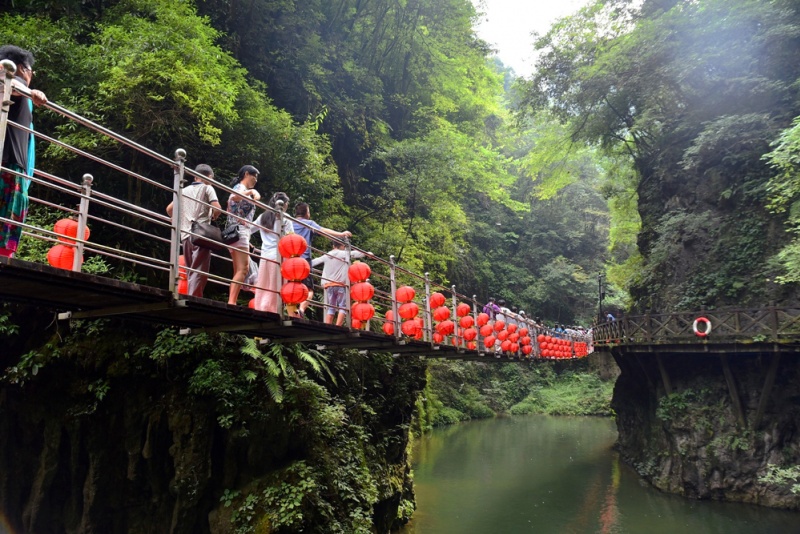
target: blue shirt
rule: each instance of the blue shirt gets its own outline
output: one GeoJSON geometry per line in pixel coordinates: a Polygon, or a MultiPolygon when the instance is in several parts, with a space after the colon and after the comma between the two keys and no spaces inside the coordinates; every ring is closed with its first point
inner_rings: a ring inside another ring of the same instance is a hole
{"type": "Polygon", "coordinates": [[[300,219],[304,225],[297,222],[293,222],[294,232],[303,237],[308,245],[302,257],[310,261],[311,259],[311,239],[316,230],[320,230],[322,227],[312,220],[304,219],[300,219]]]}

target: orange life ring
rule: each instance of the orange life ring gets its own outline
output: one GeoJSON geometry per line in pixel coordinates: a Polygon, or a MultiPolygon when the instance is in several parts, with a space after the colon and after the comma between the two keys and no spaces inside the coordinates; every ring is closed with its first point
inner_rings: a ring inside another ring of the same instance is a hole
{"type": "Polygon", "coordinates": [[[706,337],[710,334],[712,327],[711,321],[705,317],[699,317],[694,320],[693,327],[694,334],[701,338],[706,337]],[[705,323],[705,330],[701,332],[698,328],[698,323],[705,323]]]}

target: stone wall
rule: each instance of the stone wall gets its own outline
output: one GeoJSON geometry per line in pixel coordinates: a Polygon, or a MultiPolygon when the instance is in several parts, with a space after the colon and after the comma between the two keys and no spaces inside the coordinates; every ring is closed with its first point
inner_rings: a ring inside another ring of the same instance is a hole
{"type": "Polygon", "coordinates": [[[618,447],[624,459],[646,480],[661,490],[692,498],[736,501],[792,509],[800,509],[800,495],[790,492],[791,483],[772,484],[759,481],[771,464],[786,467],[800,465],[800,369],[796,354],[781,356],[776,381],[771,389],[763,418],[756,428],[755,419],[772,355],[755,356],[731,355],[727,357],[745,421],[740,420],[723,373],[722,359],[719,355],[677,354],[660,356],[673,392],[667,396],[656,355],[624,355],[617,352],[615,359],[621,371],[615,387],[612,408],[616,411],[619,434],[618,447]]]}

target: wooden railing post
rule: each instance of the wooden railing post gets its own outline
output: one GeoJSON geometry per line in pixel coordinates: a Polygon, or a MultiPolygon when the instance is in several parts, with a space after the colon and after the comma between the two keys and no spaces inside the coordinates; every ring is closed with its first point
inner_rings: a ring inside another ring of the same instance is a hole
{"type": "Polygon", "coordinates": [[[772,332],[772,341],[778,341],[779,324],[778,313],[777,308],[774,301],[771,301],[769,308],[771,322],[772,332]]]}

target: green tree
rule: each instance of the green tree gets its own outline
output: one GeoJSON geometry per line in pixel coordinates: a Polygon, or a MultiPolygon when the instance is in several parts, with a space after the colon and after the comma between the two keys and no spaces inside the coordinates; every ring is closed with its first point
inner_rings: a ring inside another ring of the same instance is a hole
{"type": "MultiPolygon", "coordinates": [[[[636,173],[636,188],[610,186],[605,190],[611,195],[635,193],[642,226],[638,239],[645,275],[631,282],[637,306],[663,308],[764,299],[763,280],[771,274],[766,260],[783,238],[747,223],[769,220],[764,187],[769,171],[761,157],[768,149],[768,144],[797,113],[792,87],[800,74],[790,57],[798,51],[796,3],[786,1],[771,2],[706,0],[690,3],[645,1],[639,9],[630,1],[599,2],[560,22],[536,44],[542,53],[536,76],[521,86],[525,110],[548,109],[568,126],[571,137],[599,144],[615,159],[625,153],[636,173]],[[722,230],[695,235],[699,241],[687,242],[678,235],[666,236],[665,231],[683,228],[669,221],[675,209],[706,215],[722,230]],[[682,254],[665,256],[653,254],[664,239],[682,243],[682,254]],[[719,262],[724,267],[711,275],[706,272],[710,262],[719,262]],[[749,231],[738,232],[744,223],[749,231]]],[[[774,291],[768,298],[781,298],[774,291]]]]}

